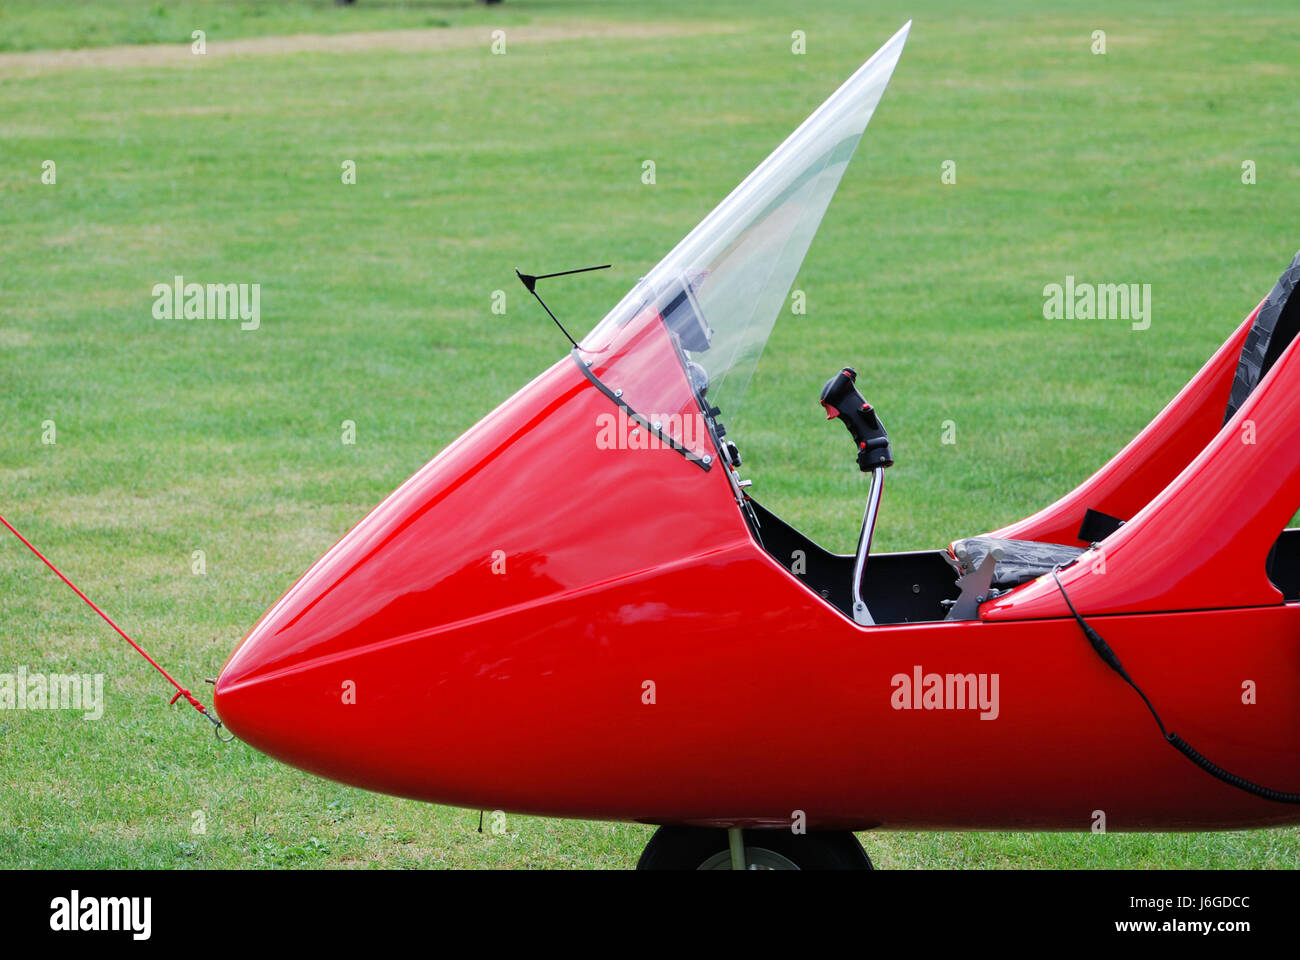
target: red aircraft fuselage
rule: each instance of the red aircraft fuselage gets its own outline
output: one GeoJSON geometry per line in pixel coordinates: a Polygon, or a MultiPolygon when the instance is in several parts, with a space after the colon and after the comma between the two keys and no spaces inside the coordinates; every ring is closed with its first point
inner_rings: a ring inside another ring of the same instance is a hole
{"type": "MultiPolygon", "coordinates": [[[[564,358],[482,420],[363,519],[266,614],[231,657],[218,680],[215,703],[224,722],[247,743],[294,766],[368,789],[444,804],[553,816],[719,826],[786,826],[801,810],[811,828],[1088,830],[1103,811],[1108,830],[1220,830],[1300,822],[1298,808],[1268,802],[1212,779],[1163,743],[1145,706],[1089,648],[1049,577],[983,604],[978,620],[857,625],[759,544],[717,451],[646,443],[648,437],[598,441],[619,405],[609,392],[655,372],[634,391],[661,411],[699,412],[661,317],[647,312],[604,349],[564,358]]],[[[1219,428],[1237,354],[1253,315],[1150,426],[1104,468],[1060,502],[998,535],[1071,543],[1086,506],[1132,518],[1097,551],[1062,572],[1062,581],[1178,733],[1247,778],[1286,789],[1300,789],[1300,609],[1267,580],[1265,556],[1300,500],[1300,419],[1289,399],[1300,393],[1300,365],[1293,345],[1229,424],[1219,428]],[[1239,439],[1245,421],[1255,424],[1253,444],[1239,439]]]]}

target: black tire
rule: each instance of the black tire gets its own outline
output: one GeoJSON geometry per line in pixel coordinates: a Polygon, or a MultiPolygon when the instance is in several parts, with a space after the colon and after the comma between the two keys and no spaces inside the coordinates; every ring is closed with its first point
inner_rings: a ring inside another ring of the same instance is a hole
{"type": "MultiPolygon", "coordinates": [[[[850,832],[817,832],[799,835],[785,829],[745,830],[746,861],[779,865],[783,859],[788,865],[767,866],[770,869],[835,870],[870,870],[874,868],[857,838],[850,832]]],[[[728,833],[723,829],[665,826],[658,829],[647,844],[637,864],[637,870],[667,870],[730,869],[728,833]]]]}

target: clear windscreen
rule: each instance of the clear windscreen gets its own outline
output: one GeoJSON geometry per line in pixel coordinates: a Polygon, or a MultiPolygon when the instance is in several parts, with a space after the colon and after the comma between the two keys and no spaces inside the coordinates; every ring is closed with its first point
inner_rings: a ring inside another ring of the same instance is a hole
{"type": "Polygon", "coordinates": [[[829,203],[891,77],[907,37],[909,21],[678,244],[611,311],[581,342],[579,351],[597,376],[638,411],[679,410],[684,382],[728,419],[733,416],[829,203]],[[679,368],[675,371],[646,371],[644,366],[667,363],[679,368]],[[666,331],[673,350],[655,341],[666,331]]]}

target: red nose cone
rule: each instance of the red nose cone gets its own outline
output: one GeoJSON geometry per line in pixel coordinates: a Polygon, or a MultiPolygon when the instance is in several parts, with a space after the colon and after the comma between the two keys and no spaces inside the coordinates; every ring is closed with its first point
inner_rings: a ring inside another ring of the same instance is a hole
{"type": "Polygon", "coordinates": [[[618,409],[567,357],[489,415],[403,485],[326,554],[260,621],[230,658],[217,682],[215,701],[219,716],[243,741],[282,760],[331,778],[391,793],[463,805],[502,804],[523,780],[520,767],[535,763],[544,776],[546,732],[557,724],[554,698],[562,691],[578,705],[568,721],[581,726],[600,699],[582,691],[594,646],[607,642],[591,632],[602,585],[748,539],[721,469],[706,469],[672,449],[606,449],[597,443],[598,418],[618,409]],[[514,769],[484,762],[486,744],[500,757],[515,756],[514,769]]]}

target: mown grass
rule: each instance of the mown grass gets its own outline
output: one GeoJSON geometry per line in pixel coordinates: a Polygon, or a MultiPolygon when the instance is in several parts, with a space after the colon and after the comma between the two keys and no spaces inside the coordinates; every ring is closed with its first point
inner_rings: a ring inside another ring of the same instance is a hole
{"type": "MultiPolygon", "coordinates": [[[[1031,2],[882,4],[660,3],[367,4],[118,3],[6,3],[0,15],[0,48],[17,49],[157,41],[188,43],[190,20],[205,19],[209,38],[417,26],[658,21],[679,26],[675,35],[513,43],[503,58],[481,44],[420,52],[293,53],[209,61],[198,67],[51,68],[1,77],[0,119],[0,509],[187,683],[201,687],[256,618],[320,553],[406,476],[563,350],[556,332],[515,284],[512,272],[612,261],[616,268],[553,288],[552,307],[584,329],[908,16],[917,20],[901,66],[798,279],[809,309],[778,324],[735,429],[762,500],[832,547],[852,544],[863,490],[839,430],[821,424],[814,393],[837,364],[854,361],[889,425],[898,457],[876,542],[884,549],[933,547],[1032,512],[1096,468],[1168,399],[1267,290],[1300,243],[1294,103],[1300,33],[1288,4],[1093,4],[1085,14],[1050,12],[1031,2]],[[199,281],[261,283],[263,327],[244,333],[235,322],[154,320],[150,288],[178,273],[199,281]],[[1042,287],[1070,273],[1082,280],[1153,284],[1153,323],[1042,320],[1042,287]],[[1107,55],[1089,53],[1093,30],[1107,30],[1107,55]],[[793,29],[807,31],[807,55],[790,54],[793,29]],[[340,183],[342,161],[357,161],[357,184],[340,183]],[[357,444],[341,444],[341,421],[356,421],[357,444]],[[641,184],[643,160],[657,161],[657,184],[641,184]],[[940,184],[943,161],[957,162],[957,184],[940,184]],[[506,316],[490,312],[496,289],[508,292],[506,316]],[[57,184],[39,181],[46,159],[57,161],[57,184]],[[940,443],[944,420],[956,421],[957,444],[940,443]],[[1258,183],[1240,182],[1246,159],[1257,163],[1258,183]],[[57,444],[42,444],[43,421],[56,422],[57,444]],[[206,552],[206,574],[191,573],[194,550],[206,552]]],[[[107,674],[108,714],[93,724],[68,713],[0,713],[0,866],[311,866],[622,867],[633,864],[649,828],[510,817],[506,835],[477,834],[477,814],[380,797],[314,779],[236,745],[221,748],[148,668],[12,539],[0,538],[0,668],[107,674]]],[[[1205,835],[880,834],[862,838],[882,867],[1294,866],[1300,858],[1300,830],[1205,835]]]]}
{"type": "Polygon", "coordinates": [[[438,28],[480,22],[527,22],[527,11],[514,8],[491,10],[472,0],[360,0],[352,6],[341,6],[330,0],[109,0],[31,0],[0,5],[0,51],[83,48],[122,44],[190,43],[194,29],[223,39],[301,33],[339,33],[364,30],[438,28]]]}

